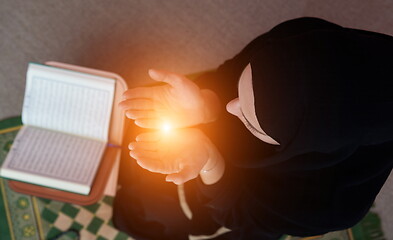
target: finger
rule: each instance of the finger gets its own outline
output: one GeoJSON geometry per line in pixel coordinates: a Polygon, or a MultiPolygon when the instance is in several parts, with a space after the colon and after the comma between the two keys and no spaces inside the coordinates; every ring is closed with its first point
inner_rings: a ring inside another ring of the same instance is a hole
{"type": "Polygon", "coordinates": [[[155,111],[151,110],[127,110],[125,114],[126,114],[127,118],[135,120],[136,119],[146,119],[157,118],[159,117],[159,113],[155,111]]]}
{"type": "Polygon", "coordinates": [[[159,132],[147,132],[149,133],[144,133],[140,134],[136,137],[136,141],[139,142],[156,142],[160,140],[161,140],[162,134],[159,132]]]}
{"type": "Polygon", "coordinates": [[[164,124],[163,120],[157,119],[149,119],[145,118],[147,119],[137,119],[135,120],[135,124],[140,127],[145,128],[160,129],[163,125],[164,124]]]}
{"type": "Polygon", "coordinates": [[[135,88],[129,89],[122,94],[123,98],[131,99],[138,98],[152,98],[153,96],[153,88],[155,87],[139,87],[135,88]]]}
{"type": "Polygon", "coordinates": [[[157,151],[158,148],[157,143],[149,142],[131,142],[128,147],[131,150],[135,150],[139,149],[147,151],[157,151]]]}
{"type": "Polygon", "coordinates": [[[184,167],[183,170],[177,173],[173,173],[168,175],[167,174],[166,181],[175,183],[175,184],[179,185],[184,183],[188,181],[197,177],[198,176],[198,172],[193,170],[191,167],[184,167]]]}
{"type": "Polygon", "coordinates": [[[137,160],[148,159],[150,159],[158,162],[159,160],[159,156],[157,152],[153,151],[148,151],[141,149],[130,150],[130,156],[137,160]]]}
{"type": "Polygon", "coordinates": [[[160,161],[158,161],[154,158],[145,157],[141,157],[136,155],[136,152],[132,151],[130,151],[130,156],[134,158],[139,166],[143,168],[152,172],[160,173],[165,174],[170,174],[174,172],[169,170],[165,167],[165,165],[160,161]]]}
{"type": "Polygon", "coordinates": [[[150,77],[154,80],[156,81],[163,82],[167,83],[174,87],[182,86],[181,85],[184,80],[183,76],[176,74],[160,70],[150,69],[148,72],[150,77]]]}
{"type": "Polygon", "coordinates": [[[149,110],[162,109],[163,107],[161,103],[148,99],[128,99],[119,103],[118,106],[123,109],[143,110],[149,110]]]}
{"type": "MultiPolygon", "coordinates": [[[[146,159],[146,158],[142,160],[139,159],[135,159],[137,164],[141,167],[149,171],[159,173],[162,171],[158,165],[157,167],[156,160],[152,159],[146,159]]],[[[132,158],[133,156],[131,155],[131,151],[130,154],[132,158]]]]}

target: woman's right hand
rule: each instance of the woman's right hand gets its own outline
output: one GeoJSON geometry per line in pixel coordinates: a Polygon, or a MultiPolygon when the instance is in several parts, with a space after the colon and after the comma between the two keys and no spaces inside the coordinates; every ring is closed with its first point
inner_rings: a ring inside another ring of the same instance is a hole
{"type": "Polygon", "coordinates": [[[136,141],[129,144],[130,154],[142,168],[156,173],[167,174],[166,180],[177,184],[181,184],[195,178],[200,174],[202,181],[206,184],[212,184],[217,182],[223,175],[225,168],[225,164],[221,155],[217,149],[207,136],[203,132],[196,128],[185,128],[183,129],[176,129],[167,132],[161,131],[143,133],[137,136],[136,141]]]}
{"type": "Polygon", "coordinates": [[[216,94],[210,90],[205,89],[201,90],[195,83],[183,76],[178,74],[155,70],[149,70],[149,75],[154,81],[166,83],[164,85],[151,87],[141,87],[130,89],[124,92],[123,96],[125,99],[118,105],[126,110],[126,116],[131,119],[135,120],[135,124],[144,128],[153,128],[155,129],[162,128],[164,124],[168,124],[174,128],[187,127],[207,122],[214,121],[217,117],[220,103],[216,94]]]}

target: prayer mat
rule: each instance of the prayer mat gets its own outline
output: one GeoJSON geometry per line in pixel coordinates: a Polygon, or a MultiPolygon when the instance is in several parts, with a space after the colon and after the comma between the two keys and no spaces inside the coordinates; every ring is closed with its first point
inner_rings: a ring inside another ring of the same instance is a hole
{"type": "MultiPolygon", "coordinates": [[[[111,221],[113,197],[105,196],[98,202],[92,205],[86,206],[82,206],[45,199],[22,194],[12,191],[8,186],[7,180],[0,178],[0,240],[36,240],[49,239],[69,240],[80,239],[84,240],[95,239],[101,240],[108,239],[122,240],[131,239],[128,235],[115,229],[111,221]]],[[[3,162],[22,123],[20,117],[0,121],[0,166],[3,162]]]]}
{"type": "MultiPolygon", "coordinates": [[[[105,196],[98,202],[89,206],[82,206],[30,196],[14,192],[8,187],[7,180],[0,178],[0,240],[36,240],[47,239],[72,240],[79,239],[84,240],[95,239],[102,240],[109,239],[120,240],[131,239],[128,235],[115,229],[111,221],[113,197],[105,196]]],[[[363,220],[351,229],[329,233],[322,236],[303,238],[284,236],[279,240],[384,240],[384,235],[381,226],[381,221],[378,215],[371,210],[363,220]]],[[[22,123],[20,117],[16,117],[0,121],[0,166],[3,162],[22,123]]]]}

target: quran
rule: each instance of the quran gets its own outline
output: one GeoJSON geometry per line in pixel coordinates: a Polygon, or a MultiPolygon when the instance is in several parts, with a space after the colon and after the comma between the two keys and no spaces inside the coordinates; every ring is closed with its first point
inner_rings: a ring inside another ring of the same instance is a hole
{"type": "Polygon", "coordinates": [[[116,80],[111,78],[62,68],[34,63],[30,63],[28,67],[22,117],[23,126],[18,133],[6,158],[0,170],[0,176],[8,179],[79,194],[88,196],[105,151],[108,146],[108,136],[111,120],[112,109],[114,102],[116,80]]]}

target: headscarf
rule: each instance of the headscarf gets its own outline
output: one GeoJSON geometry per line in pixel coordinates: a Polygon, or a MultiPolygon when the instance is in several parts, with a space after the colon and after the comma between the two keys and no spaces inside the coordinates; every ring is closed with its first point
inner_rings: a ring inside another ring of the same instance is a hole
{"type": "Polygon", "coordinates": [[[363,31],[343,28],[336,25],[330,28],[311,30],[285,38],[266,41],[261,48],[254,52],[250,60],[257,118],[262,128],[267,134],[280,143],[276,148],[276,153],[264,159],[253,162],[255,158],[247,162],[247,166],[260,167],[275,164],[285,161],[295,156],[313,152],[323,154],[317,159],[302,158],[300,162],[294,160],[287,164],[285,170],[304,169],[317,169],[333,165],[347,158],[361,146],[377,145],[393,140],[393,37],[385,35],[363,31]]]}

